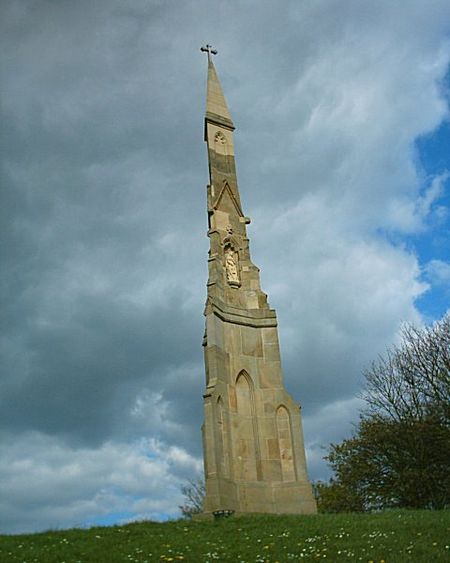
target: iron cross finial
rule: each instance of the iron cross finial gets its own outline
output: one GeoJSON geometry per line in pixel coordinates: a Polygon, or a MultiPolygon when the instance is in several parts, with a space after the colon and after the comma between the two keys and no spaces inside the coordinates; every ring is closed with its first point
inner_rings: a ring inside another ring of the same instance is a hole
{"type": "Polygon", "coordinates": [[[208,61],[211,61],[211,54],[215,55],[219,52],[217,50],[213,49],[211,45],[207,44],[205,47],[201,47],[200,50],[203,52],[207,52],[208,54],[208,61]]]}

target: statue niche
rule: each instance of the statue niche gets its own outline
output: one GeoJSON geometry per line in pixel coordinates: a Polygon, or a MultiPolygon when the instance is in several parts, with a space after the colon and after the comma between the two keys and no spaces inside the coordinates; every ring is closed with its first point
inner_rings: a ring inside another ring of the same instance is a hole
{"type": "Polygon", "coordinates": [[[224,255],[225,269],[226,279],[229,285],[233,287],[240,287],[241,284],[239,276],[239,265],[238,267],[239,260],[238,253],[233,247],[230,242],[227,242],[224,247],[224,255]]]}

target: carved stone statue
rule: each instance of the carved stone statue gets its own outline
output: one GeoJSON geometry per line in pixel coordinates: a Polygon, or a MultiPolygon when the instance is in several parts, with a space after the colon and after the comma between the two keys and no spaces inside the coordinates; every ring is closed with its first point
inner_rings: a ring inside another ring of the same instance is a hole
{"type": "Polygon", "coordinates": [[[204,312],[206,319],[203,344],[206,373],[206,387],[203,395],[205,419],[202,431],[205,463],[205,481],[206,491],[202,517],[213,519],[216,515],[261,513],[284,514],[309,514],[317,511],[311,486],[308,480],[299,406],[284,388],[279,346],[276,313],[269,305],[260,285],[259,270],[251,260],[246,228],[250,221],[241,208],[235,166],[233,143],[234,126],[212,61],[213,51],[209,45],[202,49],[209,55],[206,111],[204,124],[209,170],[208,206],[210,249],[208,264],[207,302],[204,312]]]}
{"type": "Polygon", "coordinates": [[[239,279],[237,266],[234,255],[234,253],[231,249],[226,252],[226,257],[225,261],[226,269],[227,281],[230,283],[235,284],[239,283],[239,279]]]}

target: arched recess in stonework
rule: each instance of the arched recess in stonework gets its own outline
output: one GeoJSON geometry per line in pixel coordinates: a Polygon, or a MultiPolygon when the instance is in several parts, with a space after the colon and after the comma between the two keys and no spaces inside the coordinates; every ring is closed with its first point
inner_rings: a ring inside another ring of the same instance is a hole
{"type": "Polygon", "coordinates": [[[229,284],[235,286],[239,287],[241,283],[240,280],[239,254],[238,250],[238,246],[233,238],[226,237],[223,242],[224,250],[224,266],[226,279],[229,284]]]}
{"type": "Polygon", "coordinates": [[[276,422],[279,446],[281,463],[282,477],[282,481],[295,481],[295,468],[293,454],[292,438],[290,416],[286,406],[280,405],[276,412],[276,422]]]}
{"type": "Polygon", "coordinates": [[[237,422],[236,433],[236,449],[237,471],[238,479],[246,481],[254,481],[260,479],[258,468],[260,464],[260,456],[257,438],[257,423],[255,413],[254,391],[252,379],[244,370],[238,376],[236,382],[237,422]]]}
{"type": "Polygon", "coordinates": [[[219,473],[224,477],[229,477],[229,467],[228,444],[228,436],[224,410],[224,404],[222,399],[219,395],[217,402],[217,434],[218,438],[217,443],[218,467],[219,473]]]}

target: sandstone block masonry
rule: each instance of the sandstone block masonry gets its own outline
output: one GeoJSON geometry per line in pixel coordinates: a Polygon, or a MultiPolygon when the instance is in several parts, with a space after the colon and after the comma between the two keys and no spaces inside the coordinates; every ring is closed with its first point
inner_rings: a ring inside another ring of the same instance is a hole
{"type": "Polygon", "coordinates": [[[243,214],[237,181],[234,156],[233,137],[234,126],[215,69],[208,52],[207,106],[205,120],[205,140],[207,144],[210,180],[207,190],[207,198],[210,247],[208,262],[209,274],[205,312],[206,328],[203,342],[206,373],[206,387],[204,395],[204,410],[203,441],[206,485],[205,514],[221,510],[233,510],[237,513],[315,513],[316,505],[307,475],[300,408],[284,388],[278,337],[276,313],[269,306],[266,295],[260,288],[259,269],[252,263],[246,226],[251,221],[243,214]]]}

